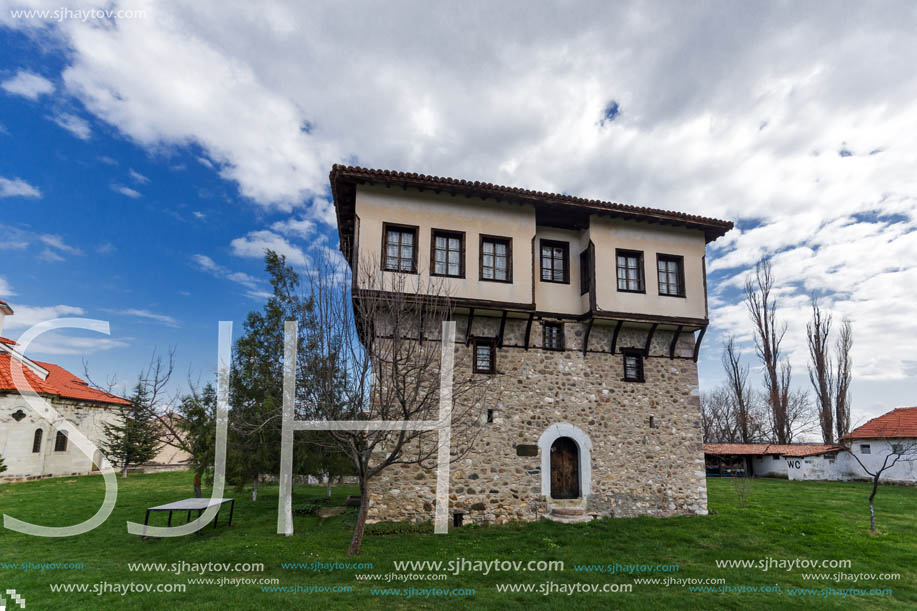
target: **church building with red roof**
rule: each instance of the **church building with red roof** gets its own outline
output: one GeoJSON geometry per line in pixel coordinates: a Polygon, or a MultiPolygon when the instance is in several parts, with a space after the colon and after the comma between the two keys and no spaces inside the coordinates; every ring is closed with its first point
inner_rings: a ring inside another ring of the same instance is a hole
{"type": "Polygon", "coordinates": [[[92,387],[84,380],[56,364],[31,359],[22,353],[17,342],[2,335],[4,318],[14,314],[12,307],[5,301],[0,300],[0,455],[4,460],[7,470],[0,475],[0,481],[15,481],[57,476],[85,474],[99,469],[103,460],[101,453],[97,451],[94,456],[87,456],[74,444],[70,443],[69,436],[73,429],[78,430],[98,447],[104,436],[103,424],[117,419],[118,407],[130,403],[125,399],[92,387]],[[31,407],[27,398],[31,393],[50,403],[58,415],[50,421],[41,416],[31,407]]]}

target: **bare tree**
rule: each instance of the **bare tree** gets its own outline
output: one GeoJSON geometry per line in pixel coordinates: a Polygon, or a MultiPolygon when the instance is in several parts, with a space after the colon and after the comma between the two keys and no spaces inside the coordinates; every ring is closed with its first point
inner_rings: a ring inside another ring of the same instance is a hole
{"type": "Polygon", "coordinates": [[[808,366],[809,378],[815,392],[816,403],[823,442],[829,444],[834,443],[834,391],[835,383],[829,348],[829,341],[832,319],[831,314],[823,312],[817,300],[813,295],[811,302],[812,314],[811,320],[806,325],[810,362],[808,366]]]}
{"type": "MultiPolygon", "coordinates": [[[[335,260],[335,253],[328,253],[309,276],[311,293],[318,322],[314,329],[315,362],[310,367],[320,368],[309,377],[316,382],[308,399],[321,419],[361,421],[438,421],[442,322],[453,315],[453,305],[440,282],[422,280],[423,276],[380,272],[378,262],[366,261],[351,275],[345,264],[335,260]]],[[[360,507],[348,555],[359,554],[367,518],[371,485],[382,472],[394,466],[416,464],[427,470],[435,468],[438,450],[436,430],[347,430],[330,432],[333,439],[351,458],[360,484],[360,507]]],[[[452,393],[452,435],[451,461],[461,460],[471,449],[481,426],[481,401],[488,378],[472,372],[457,354],[452,393]]]]}
{"type": "Polygon", "coordinates": [[[724,345],[721,360],[727,376],[727,387],[733,407],[740,441],[747,444],[753,440],[754,425],[752,421],[751,406],[752,401],[751,392],[747,382],[749,371],[748,365],[741,365],[741,355],[737,352],[735,344],[735,336],[729,336],[724,345]]]}
{"type": "Polygon", "coordinates": [[[799,436],[803,436],[815,433],[819,426],[818,420],[808,391],[801,389],[786,392],[786,403],[787,407],[786,418],[788,429],[786,443],[791,443],[799,436]]]}
{"type": "Polygon", "coordinates": [[[850,320],[845,318],[842,323],[835,346],[836,354],[836,368],[834,376],[834,386],[835,424],[838,440],[850,431],[850,390],[852,363],[850,353],[852,346],[852,326],[850,320]]]}
{"type": "MultiPolygon", "coordinates": [[[[867,475],[872,478],[872,489],[869,497],[870,527],[871,532],[876,533],[875,505],[874,501],[878,491],[881,475],[900,462],[917,461],[917,440],[910,439],[897,442],[890,442],[888,451],[882,458],[881,464],[868,467],[852,449],[848,441],[847,451],[856,461],[867,475]]],[[[881,432],[877,437],[885,437],[881,432]]]]}
{"type": "Polygon", "coordinates": [[[701,406],[701,419],[704,443],[734,443],[738,441],[737,429],[729,391],[726,387],[718,387],[711,391],[702,393],[700,400],[701,406]]]}
{"type": "Polygon", "coordinates": [[[774,280],[770,259],[764,258],[756,264],[754,274],[745,281],[745,302],[755,328],[755,342],[756,352],[764,366],[764,385],[766,389],[771,413],[771,422],[773,437],[777,444],[787,444],[793,435],[787,415],[790,391],[791,369],[789,363],[781,355],[780,348],[787,329],[786,323],[779,324],[776,318],[777,302],[773,294],[774,280]]]}

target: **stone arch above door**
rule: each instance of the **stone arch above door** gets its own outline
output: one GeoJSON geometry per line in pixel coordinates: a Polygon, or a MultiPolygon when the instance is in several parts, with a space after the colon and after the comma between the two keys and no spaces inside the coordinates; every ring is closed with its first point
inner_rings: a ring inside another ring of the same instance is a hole
{"type": "Polygon", "coordinates": [[[591,494],[591,441],[588,435],[575,425],[567,423],[556,423],[547,428],[539,439],[538,444],[541,456],[541,492],[550,502],[551,496],[551,477],[550,450],[555,440],[561,437],[570,437],[575,441],[579,450],[579,456],[580,462],[579,469],[581,481],[581,494],[584,498],[591,494]]]}

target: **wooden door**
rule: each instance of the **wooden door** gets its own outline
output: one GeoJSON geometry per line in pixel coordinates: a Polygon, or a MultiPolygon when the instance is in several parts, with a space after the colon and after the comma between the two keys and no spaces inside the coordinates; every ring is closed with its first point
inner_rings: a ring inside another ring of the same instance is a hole
{"type": "Polygon", "coordinates": [[[579,455],[578,448],[574,440],[568,437],[560,437],[551,445],[551,497],[557,499],[573,499],[580,497],[579,474],[579,455]]]}

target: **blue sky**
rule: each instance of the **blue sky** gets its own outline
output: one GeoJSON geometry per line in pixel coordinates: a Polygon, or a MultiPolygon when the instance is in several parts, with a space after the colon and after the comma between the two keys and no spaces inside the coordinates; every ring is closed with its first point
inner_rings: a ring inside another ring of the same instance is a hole
{"type": "Polygon", "coordinates": [[[736,333],[748,361],[753,363],[750,329],[739,292],[750,267],[764,254],[773,256],[783,319],[790,325],[785,344],[798,386],[807,387],[804,329],[809,294],[818,294],[838,322],[844,315],[854,320],[854,422],[917,401],[917,359],[905,339],[917,335],[917,175],[917,101],[915,14],[905,2],[878,13],[851,2],[839,10],[781,4],[734,7],[728,3],[689,10],[666,3],[583,3],[564,7],[505,2],[500,9],[445,7],[429,14],[422,3],[396,3],[380,16],[369,2],[346,10],[281,1],[264,4],[117,2],[87,0],[72,8],[132,8],[143,16],[87,20],[13,16],[12,8],[61,8],[58,2],[0,0],[0,295],[17,309],[4,334],[14,336],[43,317],[76,315],[111,321],[111,338],[68,333],[36,346],[36,355],[81,373],[84,354],[95,377],[131,381],[155,349],[177,348],[177,378],[213,370],[217,320],[234,320],[237,329],[266,291],[260,254],[269,245],[306,268],[312,249],[335,246],[336,235],[326,179],[331,163],[340,162],[453,176],[695,213],[737,221],[737,229],[708,248],[711,327],[701,361],[701,386],[708,390],[720,382],[719,349],[724,334],[736,333]]]}

